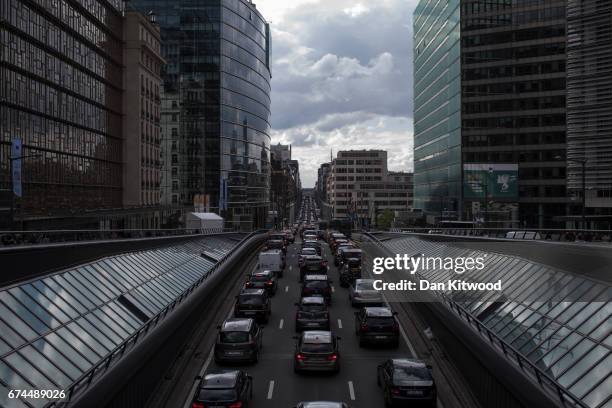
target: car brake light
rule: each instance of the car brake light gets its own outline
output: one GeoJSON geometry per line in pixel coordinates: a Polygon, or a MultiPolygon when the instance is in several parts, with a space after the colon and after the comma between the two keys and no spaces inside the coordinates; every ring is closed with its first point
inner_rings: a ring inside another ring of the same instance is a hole
{"type": "Polygon", "coordinates": [[[253,286],[252,282],[248,281],[247,281],[245,285],[247,287],[251,287],[253,286]]]}
{"type": "Polygon", "coordinates": [[[328,355],[328,360],[332,361],[336,361],[337,359],[337,354],[333,353],[335,354],[333,354],[329,356],[328,355]]]}
{"type": "Polygon", "coordinates": [[[399,325],[396,323],[394,323],[393,326],[393,331],[395,332],[399,332],[399,325]]]}
{"type": "Polygon", "coordinates": [[[205,408],[204,404],[202,403],[197,402],[193,402],[191,408],[205,408]]]}
{"type": "Polygon", "coordinates": [[[241,401],[234,403],[229,406],[229,408],[242,408],[242,406],[243,406],[241,401]]]}
{"type": "Polygon", "coordinates": [[[273,283],[271,280],[269,282],[268,280],[265,284],[269,286],[271,286],[273,283]]]}
{"type": "Polygon", "coordinates": [[[296,356],[296,360],[302,361],[305,360],[305,356],[300,353],[299,352],[296,356]]]}
{"type": "Polygon", "coordinates": [[[393,388],[390,388],[391,393],[395,395],[399,395],[400,393],[400,389],[395,387],[391,387],[393,388]]]}
{"type": "Polygon", "coordinates": [[[361,326],[361,330],[364,331],[368,331],[369,329],[368,325],[366,324],[362,324],[361,326]]]}

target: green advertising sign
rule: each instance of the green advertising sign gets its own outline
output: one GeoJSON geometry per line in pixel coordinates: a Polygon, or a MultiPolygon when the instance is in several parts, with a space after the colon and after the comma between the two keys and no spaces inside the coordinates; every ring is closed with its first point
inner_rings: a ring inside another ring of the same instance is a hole
{"type": "Polygon", "coordinates": [[[479,164],[464,164],[464,198],[467,199],[473,198],[482,199],[486,196],[492,199],[518,199],[518,164],[479,164]]]}

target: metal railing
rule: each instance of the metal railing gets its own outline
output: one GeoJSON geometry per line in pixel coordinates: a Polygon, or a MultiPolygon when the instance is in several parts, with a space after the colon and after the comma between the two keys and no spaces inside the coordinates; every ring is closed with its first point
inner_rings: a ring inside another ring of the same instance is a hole
{"type": "Polygon", "coordinates": [[[119,229],[97,230],[40,230],[8,231],[0,230],[0,247],[35,245],[41,245],[57,243],[64,243],[90,241],[135,239],[162,237],[215,233],[248,232],[227,228],[218,231],[197,229],[119,229]]]}
{"type": "Polygon", "coordinates": [[[216,272],[232,254],[253,236],[266,232],[268,230],[257,230],[250,233],[241,240],[204,274],[188,288],[183,291],[177,298],[152,317],[142,326],[96,364],[78,378],[68,387],[67,398],[63,400],[51,402],[45,405],[45,408],[59,408],[72,399],[76,393],[88,387],[96,377],[108,370],[112,363],[121,359],[125,354],[127,350],[132,348],[153,329],[171,312],[179,305],[212,274],[216,272]]]}
{"type": "Polygon", "coordinates": [[[612,242],[612,230],[561,229],[527,229],[523,230],[506,228],[505,229],[495,228],[469,228],[447,227],[432,227],[428,228],[392,228],[388,232],[432,234],[475,237],[505,239],[530,240],[565,242],[612,242]]]}
{"type": "MultiPolygon", "coordinates": [[[[537,381],[540,386],[549,390],[558,398],[562,406],[586,408],[590,408],[585,403],[562,386],[549,375],[532,362],[483,323],[476,317],[448,296],[442,292],[434,291],[437,296],[441,298],[448,308],[465,321],[495,348],[501,351],[506,358],[516,364],[526,374],[537,381]]],[[[371,233],[365,231],[363,234],[384,251],[393,252],[388,248],[371,233]]],[[[421,279],[425,279],[418,271],[414,274],[421,279]]]]}

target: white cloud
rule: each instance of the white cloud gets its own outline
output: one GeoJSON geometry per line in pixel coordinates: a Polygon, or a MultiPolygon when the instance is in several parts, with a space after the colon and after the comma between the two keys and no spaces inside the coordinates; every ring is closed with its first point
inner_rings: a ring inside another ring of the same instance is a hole
{"type": "Polygon", "coordinates": [[[349,15],[350,17],[355,18],[360,16],[369,12],[369,8],[360,3],[358,3],[352,7],[344,9],[345,14],[349,15]]]}

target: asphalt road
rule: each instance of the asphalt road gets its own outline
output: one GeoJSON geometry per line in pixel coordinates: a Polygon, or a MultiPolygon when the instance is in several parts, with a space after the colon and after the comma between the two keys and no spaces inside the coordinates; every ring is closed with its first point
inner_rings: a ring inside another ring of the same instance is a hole
{"type": "MultiPolygon", "coordinates": [[[[341,368],[338,374],[315,373],[303,374],[294,374],[292,366],[292,361],[295,341],[292,337],[296,334],[294,328],[295,303],[299,300],[300,286],[298,280],[297,254],[300,241],[296,239],[296,244],[289,246],[287,253],[287,266],[283,278],[279,280],[279,288],[276,295],[272,298],[272,315],[269,323],[264,326],[263,349],[258,364],[239,366],[231,366],[245,369],[253,378],[254,392],[252,406],[257,407],[293,407],[300,401],[322,400],[343,401],[356,408],[384,407],[382,392],[376,383],[376,366],[387,358],[400,357],[413,357],[402,327],[402,340],[398,349],[388,348],[360,348],[354,332],[354,310],[348,300],[348,290],[338,286],[338,275],[328,246],[324,244],[324,253],[329,262],[330,268],[329,273],[334,283],[333,301],[330,312],[333,332],[342,337],[340,344],[340,360],[341,368]]],[[[212,351],[201,368],[202,373],[223,369],[213,362],[212,351]]],[[[195,386],[195,382],[190,394],[185,396],[184,406],[189,408],[195,386]]],[[[230,314],[231,310],[224,312],[230,314]]]]}

